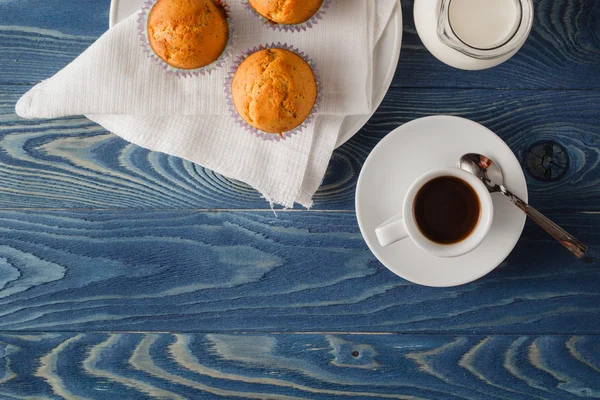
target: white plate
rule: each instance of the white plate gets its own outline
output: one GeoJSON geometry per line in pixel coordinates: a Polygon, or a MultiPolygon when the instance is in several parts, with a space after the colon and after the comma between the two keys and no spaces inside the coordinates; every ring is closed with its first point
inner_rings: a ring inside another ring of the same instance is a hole
{"type": "MultiPolygon", "coordinates": [[[[400,0],[398,0],[395,10],[388,23],[374,51],[374,59],[373,63],[374,73],[373,80],[374,84],[373,91],[373,109],[376,110],[380,105],[392,82],[397,65],[400,53],[402,34],[402,12],[400,4],[400,0]]],[[[110,8],[109,25],[111,27],[138,11],[142,6],[145,0],[112,0],[110,8]]],[[[357,133],[371,117],[373,114],[347,116],[344,120],[341,127],[339,136],[336,144],[336,148],[340,146],[357,133]]]]}
{"type": "Polygon", "coordinates": [[[470,120],[449,116],[434,116],[415,120],[405,124],[388,134],[373,150],[364,164],[357,183],[356,210],[360,230],[369,248],[382,264],[399,276],[418,284],[439,287],[460,285],[480,278],[494,269],[505,259],[515,246],[521,234],[526,216],[506,198],[498,193],[492,195],[494,210],[493,224],[486,239],[472,252],[456,258],[437,258],[420,249],[408,238],[386,247],[380,247],[375,235],[375,228],[387,219],[400,211],[404,195],[411,183],[422,174],[431,169],[456,166],[460,156],[466,153],[475,152],[487,155],[498,163],[503,171],[506,186],[527,202],[527,191],[526,182],[520,164],[508,146],[490,130],[470,120]]]}

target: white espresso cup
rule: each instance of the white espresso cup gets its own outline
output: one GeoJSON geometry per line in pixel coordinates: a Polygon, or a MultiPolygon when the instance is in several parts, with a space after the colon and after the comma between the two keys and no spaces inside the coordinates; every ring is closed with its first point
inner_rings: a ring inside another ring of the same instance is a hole
{"type": "Polygon", "coordinates": [[[470,173],[457,168],[442,168],[427,172],[415,180],[408,190],[404,198],[401,212],[387,220],[376,229],[376,236],[381,246],[386,246],[407,238],[413,241],[417,246],[435,256],[442,257],[454,257],[463,255],[473,250],[484,240],[490,229],[493,217],[493,204],[489,191],[479,179],[470,173]],[[429,182],[440,177],[452,177],[460,179],[473,189],[478,198],[480,211],[478,220],[473,228],[467,236],[459,241],[449,244],[438,243],[431,240],[421,232],[414,215],[415,200],[422,187],[429,182]]]}

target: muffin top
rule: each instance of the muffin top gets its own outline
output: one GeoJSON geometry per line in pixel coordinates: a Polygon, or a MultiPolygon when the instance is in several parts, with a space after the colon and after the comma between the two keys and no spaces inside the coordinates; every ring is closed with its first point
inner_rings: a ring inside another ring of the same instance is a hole
{"type": "Polygon", "coordinates": [[[302,124],[310,114],[317,98],[317,87],[314,74],[308,63],[295,53],[286,49],[274,48],[257,51],[250,55],[240,64],[232,80],[232,98],[238,114],[250,125],[262,131],[270,133],[282,133],[293,129],[302,124]]]}
{"type": "Polygon", "coordinates": [[[158,0],[150,11],[148,18],[148,37],[151,48],[162,60],[174,67],[182,69],[193,69],[206,66],[217,60],[224,50],[227,43],[229,32],[225,11],[218,1],[210,0],[158,0]]]}
{"type": "Polygon", "coordinates": [[[299,24],[308,20],[318,11],[324,0],[249,0],[250,5],[260,14],[266,18],[278,24],[299,24]]]}

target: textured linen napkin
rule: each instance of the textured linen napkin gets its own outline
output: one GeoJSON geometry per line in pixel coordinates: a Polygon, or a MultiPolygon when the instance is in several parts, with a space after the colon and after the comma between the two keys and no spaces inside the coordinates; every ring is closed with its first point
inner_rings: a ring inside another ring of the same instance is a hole
{"type": "Polygon", "coordinates": [[[322,180],[345,115],[370,113],[372,85],[372,52],[395,5],[395,0],[335,0],[321,21],[313,28],[301,33],[290,33],[268,30],[238,2],[229,0],[237,36],[234,55],[263,43],[279,42],[291,45],[306,53],[314,62],[321,78],[323,99],[317,118],[301,133],[280,142],[263,141],[239,127],[226,109],[223,86],[231,61],[210,75],[184,79],[165,74],[163,70],[147,58],[140,45],[135,16],[131,16],[108,31],[74,61],[51,78],[35,86],[18,101],[16,113],[25,118],[51,118],[82,114],[128,141],[149,149],[181,157],[232,178],[246,182],[261,192],[268,201],[290,207],[296,202],[306,207],[312,206],[312,197],[322,180]]]}

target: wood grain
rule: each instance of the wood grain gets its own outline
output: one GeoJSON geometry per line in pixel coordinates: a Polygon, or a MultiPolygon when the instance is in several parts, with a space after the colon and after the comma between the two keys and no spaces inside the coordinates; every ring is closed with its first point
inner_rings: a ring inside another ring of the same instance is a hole
{"type": "MultiPolygon", "coordinates": [[[[600,34],[599,30],[600,10],[597,6],[597,0],[535,0],[535,18],[533,30],[527,42],[520,52],[508,62],[491,70],[476,72],[466,72],[453,69],[436,60],[424,47],[415,31],[412,13],[413,0],[403,0],[404,37],[402,53],[394,85],[400,87],[529,88],[558,88],[581,89],[600,88],[600,34]]],[[[62,68],[90,45],[108,28],[108,18],[109,0],[96,0],[73,1],[66,6],[63,0],[14,0],[0,3],[0,65],[0,84],[32,84],[49,77],[62,68]]]]}
{"type": "Polygon", "coordinates": [[[21,84],[25,83],[30,84],[48,78],[69,63],[94,42],[108,27],[108,15],[110,0],[79,0],[75,1],[53,0],[49,1],[39,0],[12,0],[0,2],[0,68],[0,84],[12,83],[21,84]]]}
{"type": "Polygon", "coordinates": [[[401,58],[391,90],[375,116],[356,137],[335,152],[313,211],[273,213],[253,189],[183,160],[130,145],[82,117],[27,122],[14,116],[15,101],[34,84],[53,75],[87,48],[107,29],[109,0],[0,0],[0,279],[0,399],[114,399],[261,398],[534,399],[600,398],[600,111],[600,8],[595,0],[534,0],[536,11],[534,29],[524,48],[510,61],[489,71],[465,72],[447,67],[426,51],[415,32],[411,0],[402,0],[405,25],[401,58]],[[526,173],[532,203],[591,247],[584,260],[576,260],[535,226],[528,224],[515,250],[495,271],[474,283],[455,288],[435,289],[417,286],[396,277],[375,259],[361,238],[352,209],[357,176],[369,152],[390,130],[412,119],[433,114],[456,114],[479,122],[498,133],[522,161],[533,144],[550,140],[566,148],[570,161],[566,174],[551,182],[541,182],[526,173]]]}
{"type": "Polygon", "coordinates": [[[0,211],[0,331],[53,331],[126,330],[206,332],[246,331],[427,332],[563,333],[600,334],[600,305],[599,215],[550,215],[556,222],[591,246],[585,259],[577,260],[534,225],[528,227],[513,254],[494,272],[472,284],[444,289],[421,287],[398,278],[381,265],[368,250],[358,230],[354,212],[306,212],[282,213],[277,217],[270,212],[118,211],[0,211]]]}
{"type": "Polygon", "coordinates": [[[250,334],[58,333],[35,333],[31,334],[0,334],[0,396],[7,399],[27,399],[43,397],[76,399],[141,399],[230,398],[324,399],[335,398],[444,399],[571,399],[600,397],[600,383],[597,378],[600,371],[600,339],[596,336],[508,336],[496,335],[426,336],[420,335],[250,334]]]}
{"type": "MultiPolygon", "coordinates": [[[[121,140],[84,118],[48,120],[23,120],[14,115],[14,103],[27,88],[22,86],[0,86],[0,177],[3,183],[0,189],[0,208],[32,207],[37,208],[184,208],[265,209],[269,206],[256,191],[244,184],[230,180],[197,165],[158,153],[150,152],[121,140]]],[[[373,147],[389,132],[398,126],[413,119],[434,114],[451,114],[465,117],[481,123],[498,133],[516,153],[518,159],[524,160],[530,146],[539,141],[552,140],[566,148],[570,158],[569,171],[557,181],[545,182],[527,176],[531,202],[542,211],[600,211],[600,91],[509,91],[394,88],[390,91],[377,113],[356,137],[335,152],[323,184],[315,198],[315,210],[353,210],[355,186],[362,164],[373,147]]]]}

